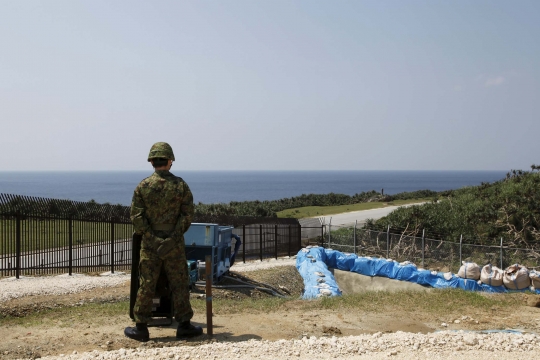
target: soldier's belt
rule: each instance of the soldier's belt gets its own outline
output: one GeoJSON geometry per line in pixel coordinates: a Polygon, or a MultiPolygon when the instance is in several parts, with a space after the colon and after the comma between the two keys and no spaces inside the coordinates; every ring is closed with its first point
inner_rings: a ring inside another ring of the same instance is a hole
{"type": "Polygon", "coordinates": [[[176,224],[154,224],[153,226],[152,224],[152,229],[155,231],[171,231],[175,229],[176,224]]]}

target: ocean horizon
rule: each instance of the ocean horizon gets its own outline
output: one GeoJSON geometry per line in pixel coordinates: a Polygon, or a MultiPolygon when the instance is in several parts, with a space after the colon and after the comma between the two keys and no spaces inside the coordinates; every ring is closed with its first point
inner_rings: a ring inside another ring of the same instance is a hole
{"type": "MultiPolygon", "coordinates": [[[[281,171],[214,171],[210,170],[192,171],[173,170],[172,173],[183,178],[191,188],[196,203],[228,203],[232,201],[265,200],[274,200],[313,193],[318,194],[337,193],[349,195],[373,190],[389,194],[426,189],[436,191],[450,190],[503,179],[507,172],[502,170],[482,171],[452,171],[362,170],[340,171],[329,170],[281,171]]],[[[93,200],[102,203],[129,205],[135,187],[144,178],[153,174],[149,171],[0,171],[0,193],[79,201],[93,200]]]]}

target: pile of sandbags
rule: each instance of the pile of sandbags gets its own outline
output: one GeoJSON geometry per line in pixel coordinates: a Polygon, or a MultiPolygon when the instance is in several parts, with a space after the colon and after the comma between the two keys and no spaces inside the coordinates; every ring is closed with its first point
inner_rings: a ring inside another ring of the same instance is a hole
{"type": "Polygon", "coordinates": [[[540,271],[533,270],[529,271],[525,266],[518,264],[511,265],[504,271],[497,267],[491,264],[487,264],[481,269],[476,263],[463,261],[461,267],[456,275],[461,278],[466,279],[479,280],[478,284],[484,284],[496,287],[503,285],[510,290],[523,290],[529,288],[532,284],[532,289],[540,289],[540,271]]]}

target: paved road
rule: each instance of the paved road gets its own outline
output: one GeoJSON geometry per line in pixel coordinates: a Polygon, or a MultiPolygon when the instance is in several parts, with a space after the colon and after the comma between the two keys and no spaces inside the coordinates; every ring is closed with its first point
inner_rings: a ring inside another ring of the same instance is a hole
{"type": "MultiPolygon", "coordinates": [[[[358,221],[359,224],[363,224],[368,219],[378,219],[383,217],[401,206],[389,206],[389,207],[358,211],[325,216],[320,218],[327,226],[331,220],[331,225],[338,225],[347,226],[354,225],[355,221],[358,221]]],[[[404,205],[404,207],[414,206],[420,204],[411,204],[409,205],[404,205]]]]}

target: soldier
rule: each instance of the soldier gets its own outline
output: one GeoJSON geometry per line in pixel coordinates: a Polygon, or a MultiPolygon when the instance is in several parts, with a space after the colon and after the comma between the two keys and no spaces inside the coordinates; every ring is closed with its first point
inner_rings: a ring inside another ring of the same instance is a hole
{"type": "Polygon", "coordinates": [[[189,292],[188,273],[183,234],[189,229],[194,212],[193,196],[187,184],[180,177],[176,177],[169,171],[175,158],[171,146],[164,142],[158,142],[152,146],[148,158],[155,170],[151,176],[141,181],[134,191],[131,208],[131,217],[136,233],[142,235],[139,269],[140,286],[133,311],[136,327],[126,327],[124,334],[128,337],[142,342],[150,340],[147,324],[151,317],[152,303],[159,275],[162,267],[165,271],[172,292],[175,316],[175,320],[179,323],[176,334],[176,338],[183,338],[197,336],[202,334],[202,327],[191,325],[190,320],[194,314],[189,299],[189,292]]]}

